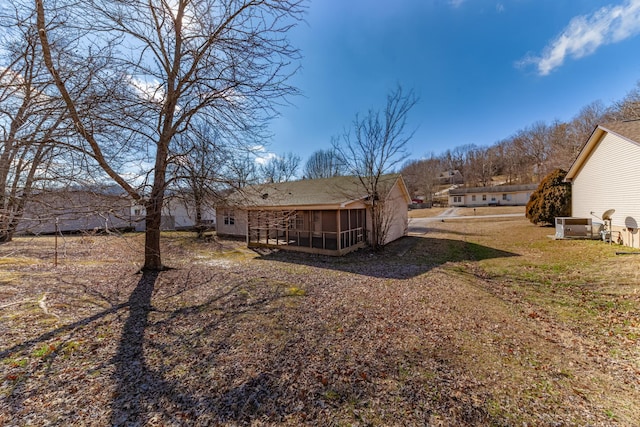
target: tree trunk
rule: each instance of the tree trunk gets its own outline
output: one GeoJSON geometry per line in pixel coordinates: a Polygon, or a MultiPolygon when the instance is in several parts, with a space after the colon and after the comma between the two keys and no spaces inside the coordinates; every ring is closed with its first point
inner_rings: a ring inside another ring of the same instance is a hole
{"type": "Polygon", "coordinates": [[[160,234],[162,214],[163,194],[153,191],[146,207],[145,228],[145,250],[143,271],[159,271],[163,270],[160,247],[160,234]]]}
{"type": "Polygon", "coordinates": [[[0,231],[0,244],[5,243],[11,242],[12,241],[13,233],[8,231],[9,230],[3,231],[0,231]]]}
{"type": "Polygon", "coordinates": [[[203,239],[205,234],[206,227],[202,224],[202,202],[200,197],[196,192],[195,201],[195,226],[197,233],[197,239],[203,239]]]}

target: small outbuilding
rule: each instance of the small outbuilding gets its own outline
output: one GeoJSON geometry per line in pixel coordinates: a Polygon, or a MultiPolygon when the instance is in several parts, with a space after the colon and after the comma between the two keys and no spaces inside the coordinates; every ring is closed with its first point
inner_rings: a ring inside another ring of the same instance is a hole
{"type": "Polygon", "coordinates": [[[379,195],[370,197],[364,187],[356,177],[350,176],[295,181],[249,186],[232,194],[216,211],[217,233],[221,235],[244,237],[249,247],[268,247],[331,255],[341,255],[363,247],[371,243],[372,231],[372,205],[384,206],[384,245],[407,234],[408,222],[408,205],[411,201],[403,178],[398,173],[381,176],[379,183],[379,195]]]}
{"type": "Polygon", "coordinates": [[[638,233],[640,218],[640,120],[604,123],[597,126],[583,147],[564,179],[572,184],[572,216],[577,217],[592,218],[595,227],[600,228],[606,223],[610,223],[611,230],[606,230],[612,241],[640,249],[640,241],[638,233]]]}

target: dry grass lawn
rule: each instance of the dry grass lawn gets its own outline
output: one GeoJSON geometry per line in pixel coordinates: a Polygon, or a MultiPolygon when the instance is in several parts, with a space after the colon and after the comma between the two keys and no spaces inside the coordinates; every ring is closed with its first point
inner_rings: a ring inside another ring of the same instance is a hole
{"type": "Polygon", "coordinates": [[[429,218],[438,216],[450,211],[453,211],[456,216],[476,216],[493,215],[516,214],[525,214],[525,206],[498,206],[486,207],[487,206],[474,208],[469,207],[451,208],[436,207],[427,209],[417,209],[409,211],[409,218],[429,218]]]}
{"type": "Polygon", "coordinates": [[[54,267],[54,241],[52,237],[20,238],[0,248],[0,425],[164,425],[451,425],[634,426],[640,418],[640,256],[614,254],[618,248],[598,241],[554,241],[547,237],[553,230],[532,225],[522,218],[507,217],[434,222],[427,234],[406,237],[378,253],[363,251],[339,258],[270,251],[253,252],[234,241],[195,241],[189,233],[169,233],[163,236],[165,262],[173,269],[156,274],[137,274],[143,244],[142,235],[65,237],[59,240],[58,267],[54,267]]]}

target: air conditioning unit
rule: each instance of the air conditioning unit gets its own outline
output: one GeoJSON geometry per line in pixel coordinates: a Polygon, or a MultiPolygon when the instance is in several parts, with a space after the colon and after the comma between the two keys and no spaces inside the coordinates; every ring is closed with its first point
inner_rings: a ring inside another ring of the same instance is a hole
{"type": "Polygon", "coordinates": [[[565,239],[576,238],[589,239],[593,238],[592,221],[590,218],[564,217],[557,217],[555,220],[555,239],[565,239]]]}

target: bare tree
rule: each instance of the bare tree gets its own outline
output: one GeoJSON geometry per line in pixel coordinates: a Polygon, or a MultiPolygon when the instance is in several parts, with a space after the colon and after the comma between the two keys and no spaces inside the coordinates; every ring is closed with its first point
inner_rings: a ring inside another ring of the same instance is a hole
{"type": "Polygon", "coordinates": [[[438,176],[442,169],[441,159],[437,157],[432,153],[430,156],[424,159],[408,161],[401,169],[401,173],[412,195],[422,196],[426,202],[431,202],[438,186],[439,180],[438,176]]]}
{"type": "Polygon", "coordinates": [[[269,159],[264,163],[259,166],[259,174],[264,182],[276,183],[290,181],[296,177],[301,160],[300,156],[296,155],[290,151],[282,156],[276,156],[269,159]]]}
{"type": "Polygon", "coordinates": [[[250,185],[258,183],[259,179],[258,169],[255,156],[250,152],[244,152],[241,156],[236,153],[227,157],[224,166],[224,175],[231,188],[238,188],[240,189],[250,185]]]}
{"type": "Polygon", "coordinates": [[[469,184],[480,186],[487,186],[491,185],[493,177],[497,168],[496,159],[493,150],[487,147],[478,147],[474,146],[467,151],[465,161],[465,180],[469,186],[469,184]]]}
{"type": "MultiPolygon", "coordinates": [[[[55,156],[61,152],[54,142],[65,119],[64,111],[59,101],[50,96],[50,79],[47,71],[41,63],[37,46],[37,34],[32,26],[26,25],[24,20],[18,19],[11,28],[11,34],[5,34],[4,54],[0,66],[0,243],[10,241],[22,219],[25,208],[37,183],[42,183],[53,174],[52,164],[55,156]]],[[[2,17],[2,23],[7,23],[6,17],[2,17]]]]}
{"type": "Polygon", "coordinates": [[[173,170],[171,174],[174,178],[171,186],[170,201],[181,204],[194,218],[194,226],[199,238],[203,238],[205,231],[211,226],[203,220],[208,207],[211,211],[217,201],[222,198],[222,194],[227,187],[227,178],[223,174],[227,154],[220,136],[213,127],[205,122],[199,121],[193,124],[190,131],[177,135],[170,162],[173,170]]]}
{"type": "Polygon", "coordinates": [[[357,114],[352,123],[352,128],[345,131],[340,138],[335,138],[332,143],[333,147],[345,161],[349,171],[357,177],[367,195],[372,207],[372,233],[371,240],[372,246],[376,249],[384,245],[390,219],[381,196],[383,194],[382,177],[404,162],[408,156],[406,145],[413,136],[414,131],[408,132],[406,128],[409,113],[419,100],[412,91],[405,93],[400,85],[387,95],[386,105],[382,111],[370,109],[363,117],[357,114]]]}
{"type": "Polygon", "coordinates": [[[311,154],[304,167],[304,176],[309,179],[326,178],[345,175],[346,173],[346,165],[344,159],[341,158],[339,153],[334,149],[327,150],[318,150],[311,154]]]}
{"type": "Polygon", "coordinates": [[[37,24],[44,60],[79,134],[85,142],[80,149],[135,200],[144,200],[146,208],[146,226],[144,270],[159,270],[163,268],[160,250],[161,209],[168,181],[167,175],[172,145],[178,135],[189,131],[193,118],[206,116],[222,135],[231,135],[266,121],[275,115],[274,103],[297,91],[285,82],[291,74],[290,61],[299,55],[288,41],[285,35],[302,13],[301,0],[178,0],[170,2],[159,0],[95,0],[46,3],[36,0],[37,24]],[[148,154],[148,167],[143,171],[148,184],[141,187],[117,161],[124,158],[130,163],[139,153],[148,154]]]}
{"type": "Polygon", "coordinates": [[[612,117],[616,120],[635,120],[640,119],[640,83],[639,81],[635,88],[628,92],[622,100],[614,103],[612,111],[612,117]]]}

